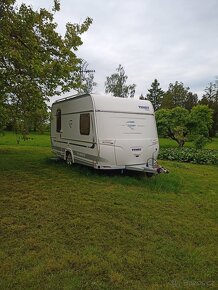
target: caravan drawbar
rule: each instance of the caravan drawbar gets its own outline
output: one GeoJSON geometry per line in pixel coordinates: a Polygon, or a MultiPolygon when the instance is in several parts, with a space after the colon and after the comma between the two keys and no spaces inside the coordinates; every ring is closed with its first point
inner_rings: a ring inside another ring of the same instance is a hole
{"type": "Polygon", "coordinates": [[[51,129],[51,141],[52,151],[59,157],[66,160],[67,164],[78,163],[93,167],[97,169],[124,169],[128,170],[143,171],[151,175],[159,171],[156,162],[159,150],[159,144],[153,107],[150,101],[103,96],[92,94],[83,94],[68,97],[55,101],[52,106],[51,129]]]}

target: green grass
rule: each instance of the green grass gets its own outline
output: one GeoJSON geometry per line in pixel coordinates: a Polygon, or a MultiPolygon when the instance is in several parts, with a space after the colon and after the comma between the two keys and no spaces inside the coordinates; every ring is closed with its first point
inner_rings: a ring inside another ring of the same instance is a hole
{"type": "Polygon", "coordinates": [[[0,145],[17,145],[19,140],[19,146],[30,146],[45,147],[49,147],[50,145],[50,134],[47,132],[43,134],[33,133],[32,132],[29,136],[29,139],[24,141],[21,137],[21,135],[16,134],[13,132],[5,132],[3,136],[1,134],[0,137],[0,145]]]}
{"type": "Polygon", "coordinates": [[[76,165],[68,168],[64,163],[51,158],[48,135],[40,136],[34,135],[34,139],[18,145],[13,140],[11,134],[0,138],[0,168],[1,172],[0,211],[0,289],[176,289],[194,289],[217,288],[216,279],[215,263],[217,256],[216,222],[217,214],[217,195],[218,183],[216,166],[197,165],[173,162],[160,162],[170,170],[170,174],[147,178],[141,174],[130,173],[122,175],[114,172],[102,172],[76,165]]]}
{"type": "Polygon", "coordinates": [[[214,138],[213,137],[212,141],[207,144],[206,143],[205,149],[218,150],[218,137],[214,138]]]}

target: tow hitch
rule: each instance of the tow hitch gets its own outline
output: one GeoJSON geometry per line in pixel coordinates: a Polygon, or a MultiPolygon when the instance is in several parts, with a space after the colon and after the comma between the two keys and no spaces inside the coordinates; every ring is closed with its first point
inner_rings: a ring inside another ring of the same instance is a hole
{"type": "Polygon", "coordinates": [[[136,171],[145,172],[149,177],[154,175],[155,174],[165,173],[169,173],[169,171],[163,167],[159,165],[157,163],[153,166],[152,166],[148,164],[131,165],[124,167],[128,170],[136,171]]]}
{"type": "Polygon", "coordinates": [[[157,169],[156,170],[158,174],[163,173],[169,173],[169,171],[165,168],[159,165],[157,165],[157,169]]]}
{"type": "Polygon", "coordinates": [[[157,160],[156,159],[152,157],[153,158],[150,158],[148,159],[146,164],[148,168],[149,167],[152,168],[155,172],[156,173],[160,174],[161,173],[169,173],[169,171],[165,168],[158,164],[157,160]]]}

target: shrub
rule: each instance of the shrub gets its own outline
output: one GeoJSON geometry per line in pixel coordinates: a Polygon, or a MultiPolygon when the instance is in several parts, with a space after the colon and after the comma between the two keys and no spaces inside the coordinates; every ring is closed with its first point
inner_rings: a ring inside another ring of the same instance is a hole
{"type": "Polygon", "coordinates": [[[208,138],[205,137],[201,135],[199,135],[194,141],[194,145],[196,149],[203,149],[203,148],[206,144],[208,142],[208,138]]]}
{"type": "Polygon", "coordinates": [[[177,148],[163,148],[162,150],[161,148],[159,155],[159,159],[174,160],[174,161],[185,162],[193,163],[198,164],[213,164],[218,165],[218,151],[212,150],[203,150],[191,148],[181,148],[183,149],[177,148]]]}

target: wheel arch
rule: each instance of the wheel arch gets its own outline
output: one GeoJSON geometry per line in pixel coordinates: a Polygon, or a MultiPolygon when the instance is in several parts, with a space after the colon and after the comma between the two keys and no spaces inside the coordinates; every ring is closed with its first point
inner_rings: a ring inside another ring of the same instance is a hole
{"type": "Polygon", "coordinates": [[[74,163],[74,156],[73,152],[70,148],[66,148],[65,151],[64,156],[64,160],[66,160],[68,154],[71,154],[73,163],[74,163]]]}

